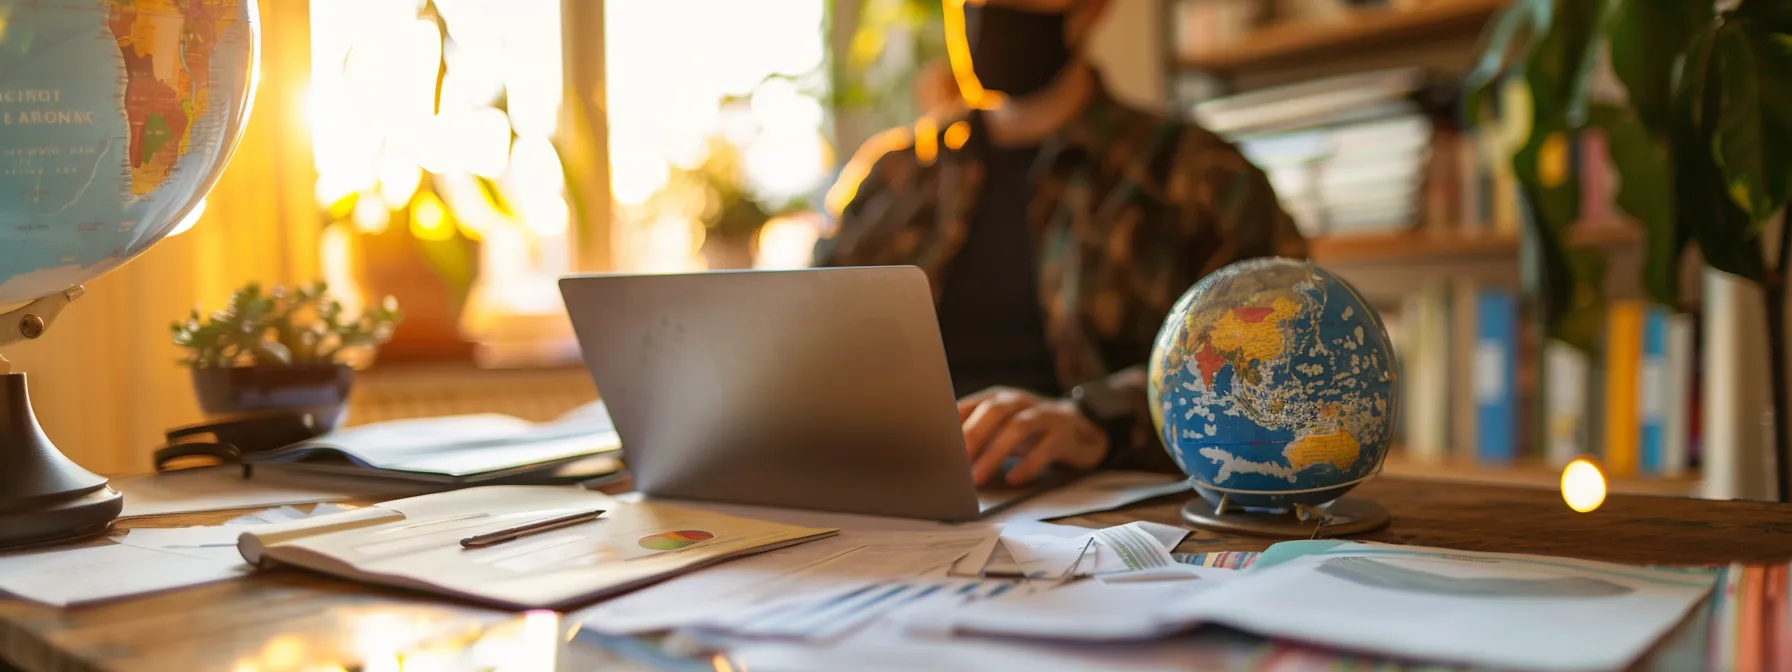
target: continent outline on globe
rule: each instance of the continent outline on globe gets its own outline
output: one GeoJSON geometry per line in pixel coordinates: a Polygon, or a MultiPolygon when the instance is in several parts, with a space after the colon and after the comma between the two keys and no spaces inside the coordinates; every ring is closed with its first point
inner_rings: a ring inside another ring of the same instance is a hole
{"type": "Polygon", "coordinates": [[[1266,257],[1235,263],[1203,278],[1177,301],[1154,345],[1149,367],[1149,402],[1160,439],[1205,499],[1215,500],[1224,493],[1241,505],[1275,508],[1328,502],[1379,471],[1391,441],[1398,404],[1398,365],[1381,318],[1353,287],[1328,271],[1304,261],[1266,257]]]}
{"type": "Polygon", "coordinates": [[[0,90],[0,252],[0,308],[52,295],[110,272],[166,236],[206,195],[227,163],[246,122],[259,52],[255,0],[37,0],[13,7],[0,40],[0,65],[8,74],[0,90]]]}

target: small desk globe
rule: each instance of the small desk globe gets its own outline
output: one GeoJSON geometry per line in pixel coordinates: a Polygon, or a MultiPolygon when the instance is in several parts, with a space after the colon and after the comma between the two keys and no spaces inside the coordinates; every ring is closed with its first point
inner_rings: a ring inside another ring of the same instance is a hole
{"type": "Polygon", "coordinates": [[[1312,536],[1321,528],[1329,535],[1376,530],[1388,522],[1386,510],[1369,502],[1340,497],[1379,472],[1390,445],[1398,405],[1396,359],[1380,316],[1349,283],[1309,262],[1265,257],[1233,263],[1203,278],[1177,301],[1157,337],[1150,358],[1148,400],[1159,436],[1200,497],[1184,508],[1184,520],[1199,527],[1275,536],[1312,536]]]}
{"type": "MultiPolygon", "coordinates": [[[[240,136],[253,94],[258,51],[256,0],[37,0],[7,3],[0,33],[0,226],[0,346],[41,336],[59,311],[82,292],[81,284],[120,266],[163,238],[197,207],[220,175],[240,136]]],[[[122,508],[122,496],[106,480],[73,464],[44,435],[31,410],[23,373],[13,373],[0,357],[0,548],[32,545],[103,532],[122,508]]],[[[120,334],[121,338],[151,338],[152,334],[120,334]]]]}

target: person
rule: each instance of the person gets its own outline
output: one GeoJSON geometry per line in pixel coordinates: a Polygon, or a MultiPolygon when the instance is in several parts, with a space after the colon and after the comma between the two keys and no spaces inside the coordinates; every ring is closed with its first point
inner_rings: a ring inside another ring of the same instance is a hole
{"type": "Polygon", "coordinates": [[[1306,243],[1279,204],[1265,176],[1227,142],[1200,127],[1131,108],[1111,97],[1085,51],[1108,0],[944,0],[947,55],[963,101],[959,111],[875,135],[853,156],[826,197],[834,226],[815,248],[816,266],[916,265],[928,273],[976,483],[983,486],[1000,476],[1010,485],[1026,484],[1050,467],[1176,470],[1154,428],[1145,392],[1151,347],[1174,302],[1201,277],[1236,260],[1265,256],[1306,257],[1306,243]]]}

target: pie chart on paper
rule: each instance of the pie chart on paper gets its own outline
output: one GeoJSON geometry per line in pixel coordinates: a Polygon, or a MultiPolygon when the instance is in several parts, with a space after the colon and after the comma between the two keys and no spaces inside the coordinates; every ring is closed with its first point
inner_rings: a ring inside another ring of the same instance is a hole
{"type": "Polygon", "coordinates": [[[639,545],[646,549],[658,551],[666,551],[679,549],[714,538],[713,534],[706,531],[696,530],[680,530],[666,532],[645,536],[638,541],[639,545]]]}

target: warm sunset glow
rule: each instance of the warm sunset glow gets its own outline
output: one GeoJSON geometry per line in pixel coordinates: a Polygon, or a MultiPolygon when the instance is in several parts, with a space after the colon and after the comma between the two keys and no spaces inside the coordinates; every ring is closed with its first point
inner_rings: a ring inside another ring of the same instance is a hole
{"type": "Polygon", "coordinates": [[[1564,500],[1572,510],[1583,513],[1594,511],[1603,503],[1607,493],[1607,487],[1605,479],[1599,468],[1592,461],[1585,459],[1576,459],[1564,469],[1561,480],[1561,489],[1564,500]]]}
{"type": "Polygon", "coordinates": [[[454,227],[448,220],[446,209],[441,200],[432,193],[425,193],[418,197],[412,207],[410,222],[410,232],[420,240],[443,241],[452,238],[455,233],[454,227]]]}
{"type": "Polygon", "coordinates": [[[814,248],[819,237],[819,227],[813,214],[805,217],[789,216],[773,218],[765,224],[758,235],[758,255],[755,261],[755,267],[761,269],[797,269],[812,265],[814,248]]]}
{"type": "Polygon", "coordinates": [[[863,180],[867,177],[873,165],[886,154],[906,148],[913,144],[912,134],[908,128],[893,128],[873,136],[866,141],[842,170],[836,182],[825,197],[825,208],[835,216],[839,216],[856,195],[863,180]]]}
{"type": "Polygon", "coordinates": [[[970,130],[968,122],[961,120],[953,123],[947,128],[943,138],[948,150],[960,150],[968,140],[970,135],[970,130]]]}
{"type": "Polygon", "coordinates": [[[735,154],[735,186],[768,212],[777,212],[798,199],[815,199],[828,180],[836,159],[827,127],[826,14],[825,1],[740,2],[736,0],[683,0],[679,2],[621,2],[605,4],[605,51],[611,192],[616,206],[613,221],[618,270],[653,272],[697,271],[708,264],[700,248],[706,236],[702,222],[715,214],[713,198],[692,171],[703,168],[719,143],[735,154]]]}
{"type": "Polygon", "coordinates": [[[999,92],[986,90],[981,84],[974,72],[969,49],[964,8],[967,0],[944,0],[943,23],[946,47],[951,69],[964,100],[973,108],[988,110],[999,108],[1007,98],[999,92]]]}
{"type": "Polygon", "coordinates": [[[930,117],[923,116],[915,124],[914,144],[916,158],[922,166],[932,165],[938,153],[939,135],[937,122],[930,117]]]}

